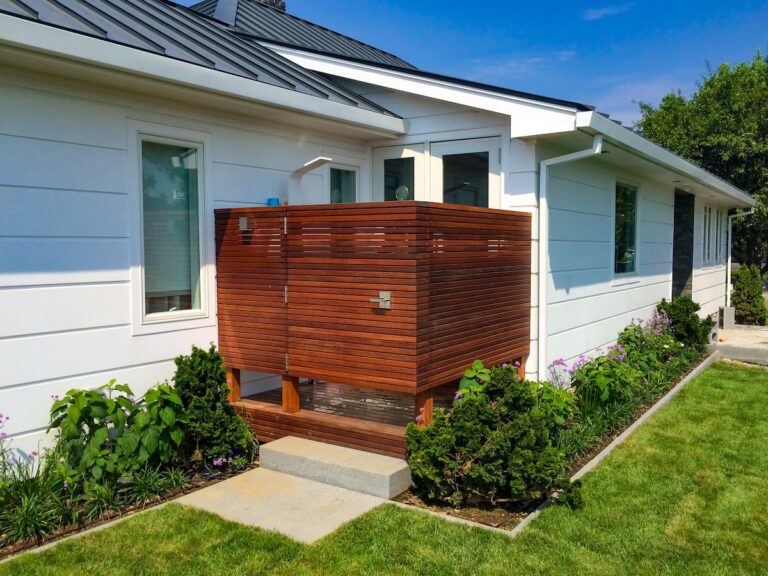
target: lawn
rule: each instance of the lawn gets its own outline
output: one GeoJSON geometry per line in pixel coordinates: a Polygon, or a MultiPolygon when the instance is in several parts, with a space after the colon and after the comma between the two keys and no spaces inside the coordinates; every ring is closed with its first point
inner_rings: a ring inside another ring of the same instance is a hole
{"type": "Polygon", "coordinates": [[[370,512],[314,545],[306,546],[277,535],[226,522],[217,517],[174,505],[146,513],[99,532],[64,542],[47,552],[27,555],[0,565],[0,575],[91,575],[221,575],[416,574],[420,576],[454,574],[653,574],[727,575],[768,573],[768,420],[768,370],[718,363],[695,380],[584,480],[585,507],[577,512],[561,507],[549,508],[517,539],[479,529],[472,529],[418,512],[387,505],[370,512]]]}

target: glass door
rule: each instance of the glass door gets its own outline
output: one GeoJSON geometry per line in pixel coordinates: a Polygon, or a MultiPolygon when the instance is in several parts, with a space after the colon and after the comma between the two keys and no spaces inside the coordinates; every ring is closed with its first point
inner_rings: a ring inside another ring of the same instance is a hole
{"type": "Polygon", "coordinates": [[[431,201],[471,206],[499,208],[501,202],[500,179],[500,140],[495,138],[469,140],[433,143],[431,147],[431,197],[431,201]]]}
{"type": "Polygon", "coordinates": [[[427,200],[427,189],[424,170],[425,156],[425,145],[421,145],[387,147],[373,149],[373,195],[375,201],[418,200],[427,200]]]}

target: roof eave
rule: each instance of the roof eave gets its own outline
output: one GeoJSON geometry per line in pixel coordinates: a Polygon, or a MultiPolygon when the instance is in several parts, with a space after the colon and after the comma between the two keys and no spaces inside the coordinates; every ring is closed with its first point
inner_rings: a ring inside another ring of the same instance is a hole
{"type": "Polygon", "coordinates": [[[652,162],[684,175],[696,182],[727,197],[732,202],[734,207],[753,207],[757,202],[748,194],[736,187],[664,148],[612,121],[601,114],[592,111],[578,112],[576,118],[576,129],[593,131],[603,135],[609,140],[652,162]]]}
{"type": "Polygon", "coordinates": [[[400,118],[309,95],[219,71],[127,46],[14,16],[0,14],[0,46],[4,45],[71,60],[92,64],[102,68],[130,73],[166,82],[265,105],[281,108],[368,129],[382,135],[397,135],[405,133],[405,121],[400,118]]]}

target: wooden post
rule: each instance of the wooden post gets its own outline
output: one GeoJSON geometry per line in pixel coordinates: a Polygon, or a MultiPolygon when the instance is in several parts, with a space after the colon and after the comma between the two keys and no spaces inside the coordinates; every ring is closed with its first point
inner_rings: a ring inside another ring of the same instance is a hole
{"type": "Polygon", "coordinates": [[[518,361],[519,361],[518,373],[518,377],[522,380],[524,380],[526,376],[526,359],[525,357],[521,357],[518,361]]]}
{"type": "Polygon", "coordinates": [[[226,374],[227,385],[229,389],[229,394],[228,398],[230,402],[238,402],[241,397],[241,374],[240,369],[227,367],[226,374]]]}
{"type": "Polygon", "coordinates": [[[417,425],[420,427],[428,426],[433,421],[433,411],[434,405],[433,390],[429,390],[415,394],[415,414],[417,425]]]}
{"type": "Polygon", "coordinates": [[[284,412],[289,413],[294,413],[300,411],[300,400],[299,381],[298,377],[283,375],[282,378],[282,407],[284,412]]]}

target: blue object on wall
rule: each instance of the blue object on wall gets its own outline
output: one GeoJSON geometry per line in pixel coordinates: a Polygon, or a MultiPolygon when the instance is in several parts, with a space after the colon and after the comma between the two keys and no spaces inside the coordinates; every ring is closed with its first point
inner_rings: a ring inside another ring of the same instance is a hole
{"type": "Polygon", "coordinates": [[[266,204],[267,206],[271,207],[275,207],[280,206],[280,199],[278,198],[268,198],[266,204]]]}

